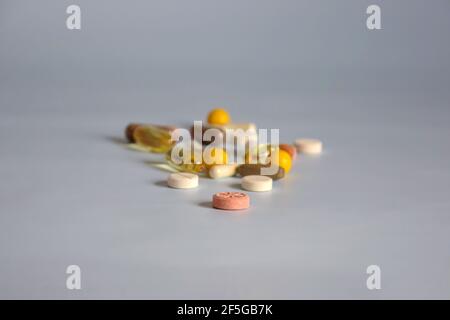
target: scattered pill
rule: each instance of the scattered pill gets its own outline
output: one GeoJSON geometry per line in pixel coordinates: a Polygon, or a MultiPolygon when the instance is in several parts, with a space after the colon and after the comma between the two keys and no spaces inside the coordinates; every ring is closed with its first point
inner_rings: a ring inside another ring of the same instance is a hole
{"type": "Polygon", "coordinates": [[[179,172],[175,173],[171,173],[168,178],[167,182],[168,186],[174,188],[185,189],[196,188],[198,185],[199,180],[198,175],[186,172],[179,172]]]}
{"type": "Polygon", "coordinates": [[[295,160],[296,156],[296,148],[293,146],[289,144],[280,144],[279,147],[280,149],[285,151],[288,152],[292,159],[293,160],[295,160]]]}
{"type": "Polygon", "coordinates": [[[125,131],[125,135],[127,139],[130,143],[134,143],[135,141],[134,137],[133,136],[134,131],[137,127],[141,125],[142,124],[136,123],[131,123],[126,127],[125,131]]]}
{"type": "MultiPolygon", "coordinates": [[[[322,152],[322,141],[315,139],[296,139],[293,144],[258,144],[257,126],[253,123],[233,123],[229,114],[225,109],[218,108],[211,111],[207,116],[207,125],[191,127],[191,139],[187,137],[186,142],[193,145],[187,145],[187,150],[202,150],[202,157],[195,156],[191,153],[184,153],[189,157],[184,160],[183,153],[188,152],[172,139],[172,135],[176,127],[141,123],[130,123],[125,130],[125,137],[129,142],[128,146],[135,150],[159,153],[165,153],[167,162],[163,165],[175,172],[171,173],[167,179],[167,185],[172,188],[185,189],[196,188],[199,184],[199,176],[209,175],[213,180],[238,175],[242,177],[241,182],[241,188],[248,191],[259,192],[270,191],[273,187],[273,180],[281,179],[290,171],[292,164],[298,153],[311,154],[318,154],[322,152]],[[209,149],[206,145],[221,140],[225,146],[233,145],[235,153],[237,149],[235,145],[240,137],[244,137],[245,146],[254,146],[245,154],[244,163],[240,165],[228,163],[228,150],[220,146],[209,149]],[[277,173],[269,175],[261,173],[266,168],[274,169],[277,173]],[[214,133],[206,131],[210,129],[216,129],[214,133]],[[240,136],[234,131],[240,130],[240,136]],[[212,135],[214,139],[209,139],[212,135]]],[[[212,207],[227,210],[240,210],[250,208],[250,197],[245,192],[220,192],[213,195],[212,200],[212,207]]]]}
{"type": "Polygon", "coordinates": [[[208,153],[205,149],[203,152],[203,161],[207,167],[210,167],[214,165],[220,165],[227,164],[228,160],[228,156],[226,150],[222,148],[212,148],[208,150],[208,153]]]}
{"type": "Polygon", "coordinates": [[[129,141],[138,145],[149,152],[164,153],[170,150],[174,144],[171,138],[171,134],[176,128],[172,126],[165,126],[145,124],[135,124],[131,123],[126,129],[126,135],[129,141]]]}
{"type": "Polygon", "coordinates": [[[278,164],[279,167],[283,168],[285,173],[287,174],[290,170],[292,165],[292,159],[288,152],[285,151],[280,149],[278,153],[278,159],[275,159],[275,163],[278,164]]]}
{"type": "Polygon", "coordinates": [[[250,200],[248,195],[242,192],[221,192],[213,195],[213,199],[212,204],[214,208],[225,210],[240,210],[249,208],[250,204],[250,200]]]}
{"type": "Polygon", "coordinates": [[[228,113],[225,109],[219,108],[215,109],[213,109],[208,115],[208,120],[207,118],[208,123],[213,124],[221,125],[225,125],[229,123],[230,121],[230,117],[228,113]]]}
{"type": "Polygon", "coordinates": [[[295,140],[294,144],[296,147],[298,153],[311,154],[320,154],[322,151],[322,143],[320,140],[314,139],[298,139],[296,140],[295,140]]]}
{"type": "Polygon", "coordinates": [[[258,175],[248,175],[250,176],[246,176],[241,179],[241,185],[243,189],[250,191],[260,192],[273,190],[272,189],[272,180],[270,177],[258,175]]]}
{"type": "MultiPolygon", "coordinates": [[[[237,169],[237,173],[242,177],[250,175],[261,175],[261,168],[264,167],[268,167],[268,165],[254,164],[241,164],[237,169]]],[[[283,168],[279,166],[278,172],[272,175],[266,175],[269,177],[273,179],[273,180],[277,180],[282,178],[285,176],[285,172],[283,168]]]]}
{"type": "Polygon", "coordinates": [[[234,176],[236,172],[236,168],[237,166],[232,164],[228,165],[222,165],[218,164],[220,165],[214,165],[210,167],[208,173],[211,178],[216,179],[234,176]]]}

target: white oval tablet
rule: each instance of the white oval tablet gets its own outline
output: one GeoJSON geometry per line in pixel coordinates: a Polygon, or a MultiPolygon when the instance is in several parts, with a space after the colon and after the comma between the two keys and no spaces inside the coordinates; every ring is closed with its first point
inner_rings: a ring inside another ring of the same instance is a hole
{"type": "Polygon", "coordinates": [[[167,182],[168,186],[174,188],[186,189],[198,187],[199,181],[198,175],[192,173],[182,172],[176,172],[178,173],[173,173],[169,175],[167,182]]]}
{"type": "Polygon", "coordinates": [[[270,191],[272,188],[272,180],[270,177],[259,175],[250,175],[243,177],[241,180],[241,185],[243,189],[250,191],[260,192],[265,191],[270,191]]]}
{"type": "Polygon", "coordinates": [[[298,153],[311,154],[320,154],[322,151],[322,143],[320,140],[316,139],[296,139],[294,143],[298,153]]]}

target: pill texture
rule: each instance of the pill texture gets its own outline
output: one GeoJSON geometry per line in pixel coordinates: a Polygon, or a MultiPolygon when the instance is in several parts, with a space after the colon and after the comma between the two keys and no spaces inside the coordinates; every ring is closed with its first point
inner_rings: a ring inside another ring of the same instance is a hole
{"type": "Polygon", "coordinates": [[[236,165],[231,164],[229,165],[214,165],[209,168],[209,172],[208,173],[211,178],[216,179],[234,176],[236,172],[236,165]]]}
{"type": "MultiPolygon", "coordinates": [[[[268,167],[267,165],[255,164],[241,164],[237,169],[237,173],[242,177],[250,175],[261,175],[261,168],[264,167],[268,167]]],[[[269,177],[273,179],[273,180],[277,180],[282,178],[285,176],[285,172],[283,168],[279,167],[278,172],[272,175],[266,175],[269,177]]]]}
{"type": "Polygon", "coordinates": [[[185,189],[194,188],[198,186],[198,182],[199,180],[197,175],[195,174],[184,172],[180,172],[178,173],[174,173],[170,174],[168,178],[167,183],[169,187],[176,188],[185,189]]]}
{"type": "Polygon", "coordinates": [[[241,179],[241,185],[243,189],[250,191],[260,192],[273,190],[272,189],[272,180],[270,177],[258,175],[248,175],[250,176],[246,176],[241,179]]]}
{"type": "Polygon", "coordinates": [[[279,147],[280,149],[285,151],[291,156],[292,160],[295,160],[296,156],[296,148],[294,146],[287,144],[280,144],[279,147]]]}
{"type": "Polygon", "coordinates": [[[298,139],[296,140],[295,140],[294,144],[296,147],[298,153],[311,154],[320,154],[322,151],[322,143],[320,140],[314,139],[298,139]]]}
{"type": "Polygon", "coordinates": [[[248,195],[242,192],[221,192],[213,195],[213,199],[212,203],[214,208],[226,210],[240,210],[248,208],[250,205],[250,200],[248,195]]]}

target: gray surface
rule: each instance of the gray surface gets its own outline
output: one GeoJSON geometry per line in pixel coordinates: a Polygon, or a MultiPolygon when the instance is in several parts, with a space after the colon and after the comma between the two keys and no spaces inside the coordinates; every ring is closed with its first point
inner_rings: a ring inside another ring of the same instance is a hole
{"type": "Polygon", "coordinates": [[[365,9],[370,1],[87,1],[77,0],[82,9],[82,31],[65,30],[65,9],[72,1],[1,1],[0,11],[0,298],[388,298],[450,298],[450,151],[449,144],[450,88],[449,1],[377,1],[382,7],[382,31],[370,32],[365,29],[365,9]],[[209,208],[210,197],[215,191],[234,190],[238,180],[214,181],[202,180],[199,190],[177,191],[163,186],[167,173],[150,166],[157,157],[127,150],[120,143],[124,126],[131,120],[181,124],[203,119],[210,108],[218,105],[228,107],[235,121],[254,121],[262,128],[280,128],[283,142],[302,136],[323,138],[326,152],[318,158],[300,158],[289,177],[277,183],[272,193],[252,195],[252,206],[247,214],[225,214],[209,208]],[[82,267],[82,291],[70,291],[65,288],[65,269],[70,263],[82,267]],[[372,263],[382,267],[382,290],[367,291],[365,268],[372,263]]]}

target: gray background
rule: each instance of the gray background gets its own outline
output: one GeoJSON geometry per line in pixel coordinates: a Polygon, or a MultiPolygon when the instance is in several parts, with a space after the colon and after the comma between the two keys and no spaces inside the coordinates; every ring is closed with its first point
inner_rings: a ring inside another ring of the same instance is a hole
{"type": "Polygon", "coordinates": [[[450,1],[330,1],[270,0],[45,1],[1,0],[0,11],[0,298],[338,298],[450,298],[450,167],[449,163],[450,109],[450,1]],[[324,141],[325,153],[318,158],[304,157],[297,161],[289,177],[277,183],[272,193],[252,194],[252,207],[246,214],[227,214],[208,207],[213,192],[235,189],[239,180],[202,181],[198,190],[176,191],[164,186],[167,173],[151,166],[159,157],[127,150],[122,143],[122,131],[129,121],[180,125],[203,119],[214,106],[227,106],[236,122],[253,121],[261,128],[280,128],[282,141],[289,142],[298,137],[317,137],[324,141]],[[365,25],[367,5],[374,3],[382,7],[382,31],[368,31],[365,25]],[[82,7],[82,31],[67,31],[65,7],[75,3],[82,7]],[[77,263],[82,269],[82,291],[65,289],[66,266],[77,263]],[[366,287],[366,266],[377,263],[382,269],[382,290],[370,292],[366,287]]]}

